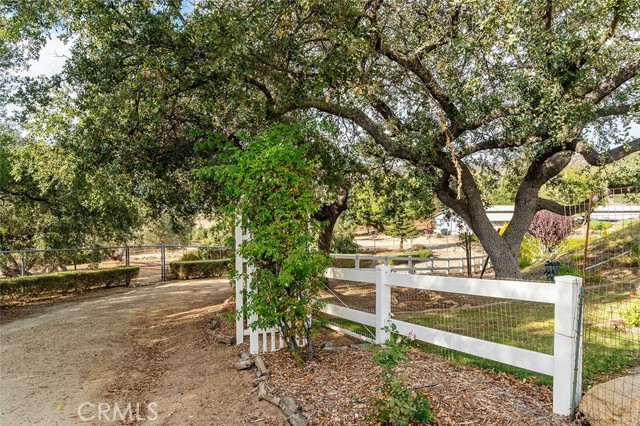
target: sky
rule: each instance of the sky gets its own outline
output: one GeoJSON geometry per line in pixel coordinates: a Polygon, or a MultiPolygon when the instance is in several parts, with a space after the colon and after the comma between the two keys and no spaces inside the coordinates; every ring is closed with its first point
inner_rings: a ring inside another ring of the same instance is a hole
{"type": "Polygon", "coordinates": [[[50,39],[40,52],[39,60],[35,61],[31,61],[29,69],[18,73],[22,76],[29,76],[34,77],[40,75],[50,76],[61,72],[66,61],[71,55],[70,49],[70,45],[65,45],[61,40],[56,37],[50,39]]]}

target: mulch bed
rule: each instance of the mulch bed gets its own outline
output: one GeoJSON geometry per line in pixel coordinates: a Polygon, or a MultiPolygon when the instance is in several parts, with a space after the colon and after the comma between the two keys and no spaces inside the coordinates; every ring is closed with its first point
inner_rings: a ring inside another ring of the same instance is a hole
{"type": "MultiPolygon", "coordinates": [[[[435,425],[571,425],[570,419],[552,414],[552,392],[550,388],[519,380],[505,373],[495,373],[471,366],[454,364],[438,356],[413,350],[406,365],[401,367],[400,374],[404,376],[408,385],[419,388],[431,401],[432,409],[436,417],[435,425]]],[[[351,348],[345,351],[339,352],[317,349],[314,361],[308,363],[302,368],[297,368],[289,354],[285,350],[263,356],[271,373],[268,384],[270,391],[277,395],[291,395],[303,405],[303,413],[310,425],[357,425],[372,424],[368,419],[379,381],[378,377],[379,369],[371,360],[372,351],[359,348],[351,348]]]]}

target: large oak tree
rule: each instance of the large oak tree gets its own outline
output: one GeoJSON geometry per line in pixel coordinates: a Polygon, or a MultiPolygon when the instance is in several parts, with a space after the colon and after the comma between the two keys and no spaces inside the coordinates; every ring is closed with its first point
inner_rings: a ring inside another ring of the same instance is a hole
{"type": "MultiPolygon", "coordinates": [[[[497,277],[519,276],[517,257],[520,244],[536,212],[544,209],[564,214],[565,206],[539,196],[540,188],[560,173],[577,154],[593,165],[606,165],[639,150],[640,139],[628,135],[629,124],[638,121],[638,90],[640,6],[638,0],[560,1],[401,1],[397,0],[275,1],[198,1],[190,11],[179,1],[142,2],[81,0],[73,2],[13,2],[13,17],[23,17],[11,31],[36,39],[34,27],[53,24],[74,34],[74,52],[66,74],[77,95],[78,126],[86,140],[93,140],[91,152],[114,154],[124,161],[139,155],[172,168],[176,163],[159,159],[191,149],[184,136],[192,128],[220,133],[232,138],[237,130],[256,129],[268,122],[332,118],[346,130],[336,145],[347,146],[354,132],[366,135],[391,155],[436,178],[435,191],[440,200],[459,215],[472,228],[493,261],[497,277]],[[495,232],[485,213],[485,197],[477,178],[495,167],[510,171],[519,178],[514,219],[503,236],[495,232]],[[104,150],[105,140],[116,150],[104,150]]],[[[336,201],[345,192],[335,188],[336,201]]]]}

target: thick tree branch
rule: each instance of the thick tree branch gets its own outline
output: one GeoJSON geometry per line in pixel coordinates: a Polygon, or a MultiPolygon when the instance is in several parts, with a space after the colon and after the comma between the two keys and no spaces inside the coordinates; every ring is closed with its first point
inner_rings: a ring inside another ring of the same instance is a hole
{"type": "Polygon", "coordinates": [[[489,124],[494,121],[508,116],[517,115],[518,113],[518,107],[506,107],[504,108],[499,108],[492,111],[483,117],[476,120],[468,123],[463,126],[463,130],[468,131],[472,131],[489,124]]]}
{"type": "Polygon", "coordinates": [[[611,149],[603,153],[600,153],[592,149],[589,146],[582,142],[577,143],[576,148],[576,153],[580,154],[591,166],[603,166],[619,160],[635,152],[640,151],[640,138],[636,138],[636,139],[611,149]]]}
{"type": "Polygon", "coordinates": [[[247,78],[247,82],[260,90],[264,95],[266,99],[266,113],[265,115],[267,120],[271,119],[273,114],[274,99],[269,89],[263,83],[252,77],[247,78]]]}
{"type": "Polygon", "coordinates": [[[51,205],[51,201],[49,199],[41,197],[33,196],[25,192],[20,191],[20,192],[4,190],[0,192],[0,197],[2,193],[13,196],[25,198],[31,201],[42,203],[44,203],[48,205],[51,205]]]}
{"type": "Polygon", "coordinates": [[[314,109],[339,117],[349,120],[356,124],[371,136],[375,142],[384,148],[389,155],[402,159],[410,160],[412,156],[412,152],[407,148],[398,147],[393,141],[391,137],[384,132],[368,115],[358,108],[342,106],[337,105],[321,100],[313,99],[309,99],[290,104],[282,110],[274,113],[273,116],[278,117],[295,110],[302,109],[314,109]]]}
{"type": "MultiPolygon", "coordinates": [[[[608,188],[600,192],[592,194],[591,200],[588,198],[579,203],[571,205],[564,205],[552,200],[546,199],[539,196],[537,200],[537,211],[547,210],[560,215],[569,216],[588,212],[590,203],[593,208],[599,204],[603,199],[613,194],[614,188],[608,188]]],[[[615,188],[615,193],[620,193],[635,194],[640,193],[640,187],[631,187],[622,189],[618,188],[615,188]]]]}
{"type": "Polygon", "coordinates": [[[640,111],[640,103],[630,103],[632,104],[614,105],[606,106],[596,110],[596,116],[600,118],[619,115],[623,115],[628,113],[631,111],[640,111]]]}
{"type": "Polygon", "coordinates": [[[640,68],[640,58],[637,58],[629,62],[620,68],[617,73],[594,88],[585,96],[585,100],[597,104],[619,87],[628,81],[634,78],[640,68]]]}
{"type": "Polygon", "coordinates": [[[464,202],[458,199],[457,198],[455,192],[451,189],[450,184],[451,175],[445,171],[442,175],[435,188],[438,198],[448,207],[464,220],[467,224],[471,224],[471,217],[468,209],[464,202]]]}
{"type": "Polygon", "coordinates": [[[428,69],[424,67],[417,57],[410,58],[391,49],[378,40],[375,44],[376,50],[389,59],[416,75],[420,81],[440,107],[443,112],[450,123],[449,129],[456,137],[460,132],[459,118],[460,114],[452,99],[448,96],[443,88],[439,85],[434,76],[428,69]]]}

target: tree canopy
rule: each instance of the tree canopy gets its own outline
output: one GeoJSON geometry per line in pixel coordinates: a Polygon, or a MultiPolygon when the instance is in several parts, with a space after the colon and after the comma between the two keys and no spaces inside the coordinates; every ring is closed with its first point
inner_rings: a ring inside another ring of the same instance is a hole
{"type": "Polygon", "coordinates": [[[73,54],[62,77],[29,87],[50,89],[17,91],[17,102],[30,103],[36,99],[45,109],[67,93],[77,145],[100,161],[118,161],[151,177],[189,185],[187,169],[197,165],[198,157],[190,154],[196,141],[185,137],[191,129],[214,131],[233,140],[237,131],[253,131],[275,121],[330,120],[342,131],[332,145],[346,147],[358,136],[368,136],[389,155],[435,179],[434,190],[439,200],[467,222],[489,254],[498,276],[518,276],[518,249],[536,211],[547,210],[562,214],[569,210],[556,201],[539,196],[542,187],[563,172],[575,154],[594,167],[613,163],[640,149],[640,138],[629,135],[630,124],[638,122],[640,50],[637,29],[640,25],[638,0],[561,1],[541,0],[510,2],[491,0],[460,2],[373,0],[303,1],[198,1],[189,12],[181,1],[50,1],[6,2],[3,12],[7,35],[0,50],[4,63],[20,62],[8,45],[28,40],[26,54],[33,54],[49,29],[54,28],[73,42],[73,54]],[[517,176],[514,218],[504,235],[497,234],[484,212],[486,196],[478,177],[505,170],[517,176]]]}

